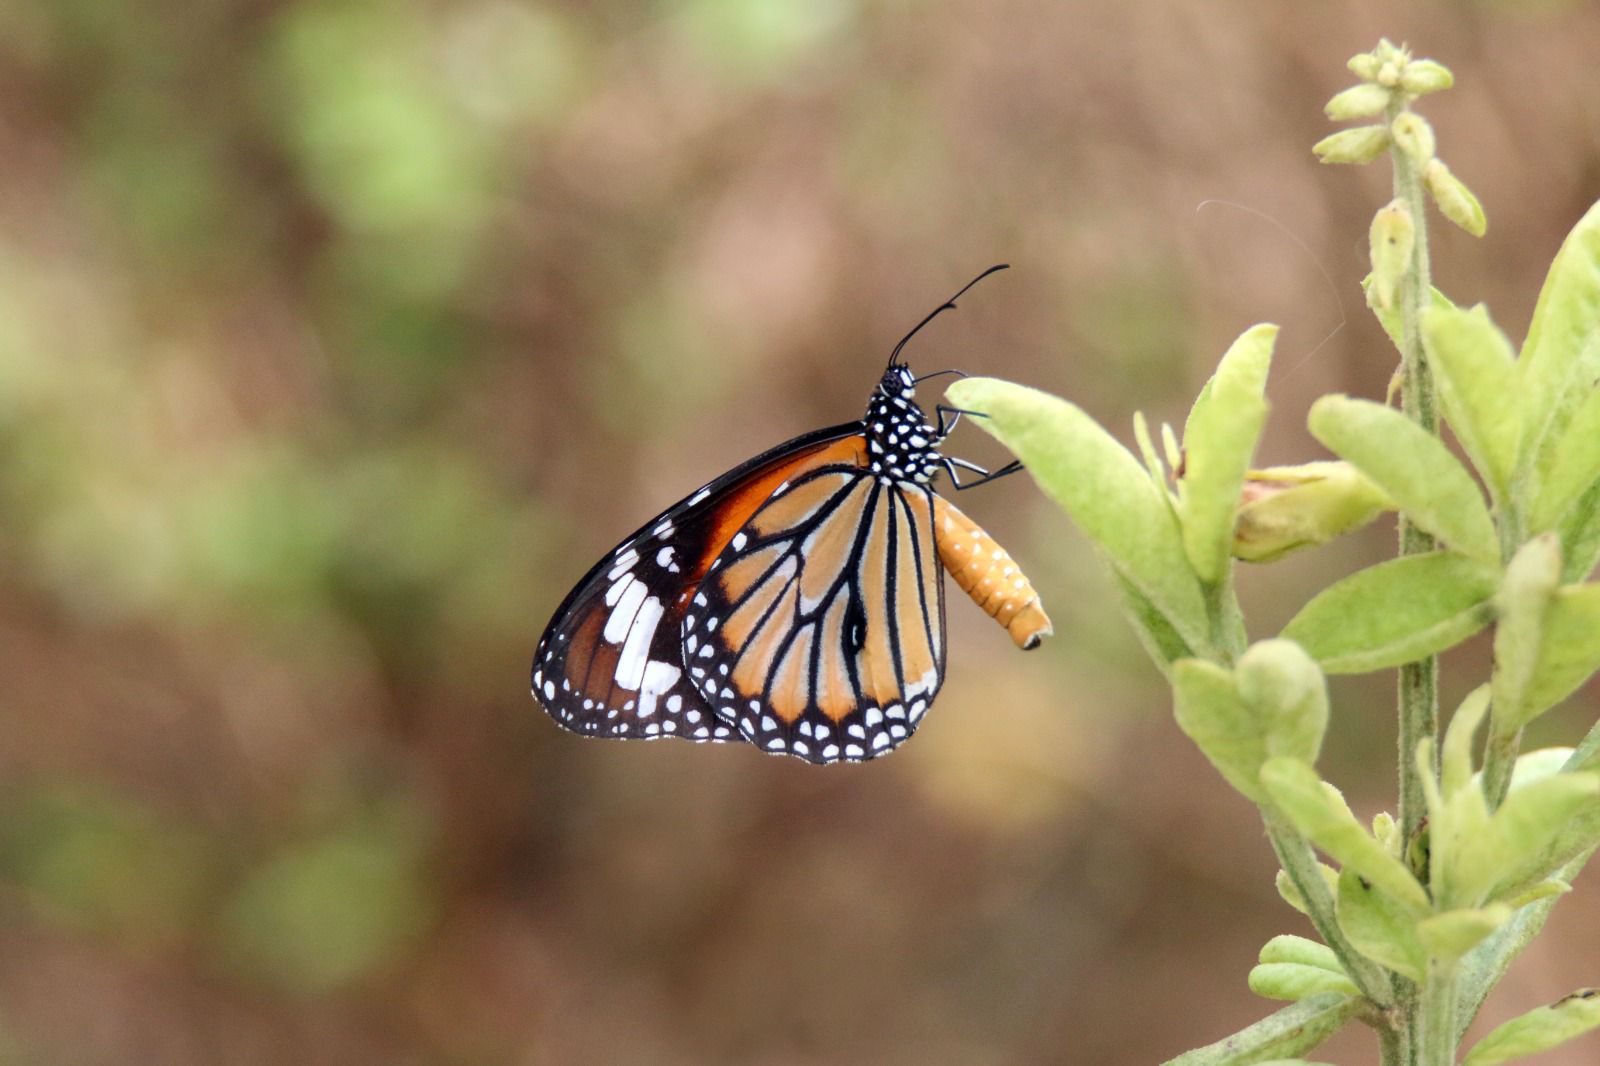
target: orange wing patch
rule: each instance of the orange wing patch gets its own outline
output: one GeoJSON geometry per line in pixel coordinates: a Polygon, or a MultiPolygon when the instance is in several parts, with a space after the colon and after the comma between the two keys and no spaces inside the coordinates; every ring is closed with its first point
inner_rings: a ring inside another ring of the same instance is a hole
{"type": "Polygon", "coordinates": [[[982,609],[1007,629],[1017,646],[1026,650],[1037,647],[1044,637],[1053,634],[1053,628],[1030,581],[1004,549],[980,527],[946,499],[935,496],[934,503],[937,519],[937,541],[940,560],[955,580],[982,609]]]}
{"type": "Polygon", "coordinates": [[[743,483],[721,500],[715,515],[715,532],[707,539],[705,549],[686,575],[685,597],[704,576],[715,559],[733,538],[768,501],[779,486],[821,466],[834,465],[865,466],[868,462],[865,436],[854,434],[801,451],[743,483]]]}
{"type": "Polygon", "coordinates": [[[685,617],[685,645],[690,678],[722,721],[765,750],[787,752],[817,763],[867,759],[886,753],[912,733],[941,686],[944,663],[943,594],[936,536],[938,516],[931,490],[879,478],[856,468],[824,468],[802,476],[757,511],[714,563],[685,617]]]}

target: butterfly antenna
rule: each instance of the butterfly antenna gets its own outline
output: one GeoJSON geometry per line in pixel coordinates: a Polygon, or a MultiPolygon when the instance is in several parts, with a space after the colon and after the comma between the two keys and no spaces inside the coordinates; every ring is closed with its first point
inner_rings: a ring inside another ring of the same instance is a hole
{"type": "Polygon", "coordinates": [[[964,378],[970,376],[965,372],[958,369],[947,369],[942,371],[933,372],[914,378],[912,383],[917,384],[927,380],[943,376],[952,375],[956,375],[964,378]]]}
{"type": "Polygon", "coordinates": [[[988,268],[964,286],[944,303],[932,311],[922,320],[896,345],[891,354],[888,367],[892,369],[896,364],[900,353],[909,341],[925,326],[944,311],[955,309],[957,300],[980,281],[994,273],[1008,268],[1009,264],[1002,263],[988,268]]]}

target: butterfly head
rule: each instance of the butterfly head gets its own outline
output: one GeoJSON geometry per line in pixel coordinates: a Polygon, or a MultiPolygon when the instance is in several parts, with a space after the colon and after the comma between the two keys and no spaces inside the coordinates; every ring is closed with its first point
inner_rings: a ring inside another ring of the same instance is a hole
{"type": "Polygon", "coordinates": [[[928,484],[939,468],[941,436],[929,422],[915,398],[915,379],[908,365],[893,362],[887,369],[870,399],[864,421],[870,469],[884,479],[928,484]]]}

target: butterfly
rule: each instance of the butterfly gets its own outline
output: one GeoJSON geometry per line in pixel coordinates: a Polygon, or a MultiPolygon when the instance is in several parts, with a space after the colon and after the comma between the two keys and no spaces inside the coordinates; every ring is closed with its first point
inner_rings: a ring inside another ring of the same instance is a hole
{"type": "Polygon", "coordinates": [[[744,462],[665,510],[596,563],[561,603],[535,649],[532,692],[561,727],[597,737],[743,742],[818,764],[871,759],[893,750],[916,730],[941,687],[947,659],[943,570],[1027,650],[1053,631],[1029,579],[995,540],[932,487],[943,472],[957,489],[971,488],[1022,469],[1018,461],[994,471],[941,453],[941,446],[962,415],[981,415],[939,404],[932,425],[915,399],[916,378],[899,356],[915,334],[1001,264],[984,272],[921,321],[896,345],[862,419],[802,435],[744,462]]]}

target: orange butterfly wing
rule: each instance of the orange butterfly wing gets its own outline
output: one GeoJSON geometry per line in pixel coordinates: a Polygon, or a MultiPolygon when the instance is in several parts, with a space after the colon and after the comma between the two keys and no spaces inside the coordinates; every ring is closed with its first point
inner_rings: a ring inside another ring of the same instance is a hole
{"type": "Polygon", "coordinates": [[[816,467],[773,494],[714,560],[684,616],[683,639],[691,683],[721,719],[764,750],[795,755],[815,763],[874,758],[891,750],[913,732],[941,685],[946,661],[943,586],[935,529],[937,496],[928,488],[876,476],[854,465],[816,467]]]}
{"type": "Polygon", "coordinates": [[[535,651],[531,678],[533,694],[560,725],[584,735],[649,739],[670,735],[698,741],[738,740],[732,727],[720,721],[688,681],[680,630],[684,610],[714,560],[779,486],[822,466],[864,463],[865,445],[858,422],[803,435],[758,456],[663,511],[601,559],[578,583],[552,617],[535,651]]]}

